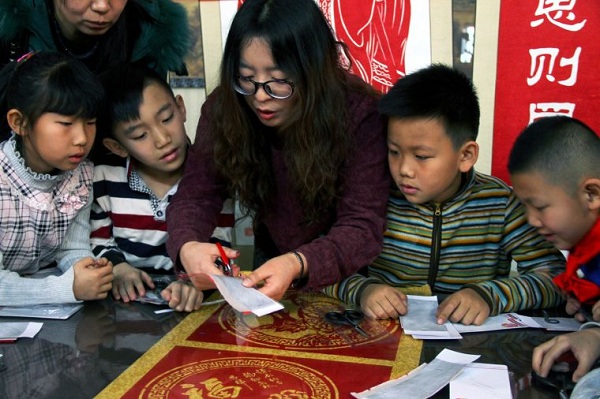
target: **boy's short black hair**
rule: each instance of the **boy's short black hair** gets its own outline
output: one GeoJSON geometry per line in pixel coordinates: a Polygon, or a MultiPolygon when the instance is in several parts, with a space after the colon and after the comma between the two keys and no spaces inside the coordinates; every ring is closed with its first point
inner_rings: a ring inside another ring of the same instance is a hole
{"type": "Polygon", "coordinates": [[[409,74],[398,80],[392,89],[382,97],[379,106],[379,112],[389,118],[417,118],[440,119],[455,148],[458,148],[466,142],[476,140],[478,133],[480,118],[480,111],[477,93],[471,81],[464,73],[443,64],[434,64],[409,74]]]}
{"type": "Polygon", "coordinates": [[[517,138],[510,152],[508,163],[508,170],[511,175],[522,173],[540,173],[548,183],[562,187],[569,193],[574,193],[583,179],[588,178],[600,178],[600,137],[588,126],[580,120],[566,116],[552,116],[536,120],[524,129],[517,138]]]}
{"type": "Polygon", "coordinates": [[[114,127],[119,123],[139,119],[139,111],[143,98],[143,90],[153,83],[162,87],[174,98],[174,93],[166,80],[153,70],[141,65],[126,62],[118,64],[109,68],[99,76],[105,92],[105,105],[98,114],[96,139],[89,158],[96,163],[104,163],[110,154],[104,147],[102,143],[104,138],[114,138],[114,127]]]}
{"type": "Polygon", "coordinates": [[[153,70],[143,66],[130,63],[122,63],[108,69],[100,75],[100,79],[104,87],[106,95],[106,105],[102,111],[98,118],[98,130],[97,135],[102,139],[108,137],[113,137],[113,130],[116,124],[133,120],[139,119],[139,112],[140,106],[143,100],[143,90],[152,84],[156,84],[164,88],[170,95],[174,97],[174,93],[166,80],[153,70]]]}

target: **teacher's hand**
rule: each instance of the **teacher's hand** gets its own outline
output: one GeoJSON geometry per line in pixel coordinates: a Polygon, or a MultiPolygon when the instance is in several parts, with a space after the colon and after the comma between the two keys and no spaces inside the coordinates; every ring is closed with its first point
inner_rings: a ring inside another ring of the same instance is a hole
{"type": "MultiPolygon", "coordinates": [[[[211,243],[204,243],[192,241],[184,244],[180,249],[179,256],[181,262],[188,276],[196,288],[203,290],[216,288],[214,282],[210,279],[209,274],[216,274],[221,275],[224,273],[215,265],[215,260],[220,255],[217,246],[211,243]]],[[[239,258],[239,251],[224,247],[226,255],[231,259],[239,258]]]]}
{"type": "Polygon", "coordinates": [[[288,253],[271,259],[251,273],[244,277],[243,285],[247,287],[253,287],[262,282],[265,282],[259,289],[259,291],[275,300],[280,300],[295,279],[299,276],[300,270],[300,265],[295,255],[288,253]]]}

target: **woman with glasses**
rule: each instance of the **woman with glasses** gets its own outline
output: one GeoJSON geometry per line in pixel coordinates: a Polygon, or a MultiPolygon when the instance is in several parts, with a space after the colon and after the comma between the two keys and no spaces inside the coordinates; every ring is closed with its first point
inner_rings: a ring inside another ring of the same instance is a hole
{"type": "MultiPolygon", "coordinates": [[[[388,174],[384,125],[377,112],[377,97],[369,86],[346,71],[342,64],[344,47],[336,41],[325,18],[313,0],[246,0],[235,16],[224,49],[219,85],[203,105],[195,142],[189,153],[180,187],[167,211],[169,238],[167,248],[173,260],[189,274],[220,273],[214,264],[219,253],[216,246],[208,243],[224,199],[230,196],[238,200],[242,208],[253,218],[255,241],[254,271],[244,278],[244,286],[259,286],[260,291],[275,299],[280,299],[291,285],[317,290],[331,284],[369,264],[380,253],[385,222],[385,207],[391,180],[388,174]]],[[[202,289],[211,285],[205,278],[192,279],[202,289]]],[[[228,257],[236,258],[237,251],[226,249],[228,257]]]]}

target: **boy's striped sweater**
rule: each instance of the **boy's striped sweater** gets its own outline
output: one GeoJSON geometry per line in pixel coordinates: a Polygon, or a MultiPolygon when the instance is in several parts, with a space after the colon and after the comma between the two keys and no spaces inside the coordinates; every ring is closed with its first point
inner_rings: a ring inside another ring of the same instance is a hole
{"type": "MultiPolygon", "coordinates": [[[[154,273],[172,269],[173,265],[167,254],[165,245],[167,238],[166,210],[170,200],[178,188],[177,182],[162,199],[156,198],[147,187],[137,173],[131,162],[127,161],[127,165],[123,160],[123,164],[97,165],[94,169],[94,198],[91,217],[92,232],[91,237],[92,248],[95,255],[107,257],[115,265],[125,261],[132,266],[154,273]]],[[[234,218],[232,200],[226,201],[219,219],[219,226],[215,229],[211,241],[219,241],[227,246],[231,246],[234,218]]]]}
{"type": "Polygon", "coordinates": [[[382,253],[366,270],[367,277],[357,274],[325,289],[327,293],[350,303],[359,303],[361,294],[367,285],[377,283],[398,287],[417,286],[429,283],[434,293],[445,294],[454,292],[462,288],[473,288],[489,303],[492,315],[526,309],[552,307],[561,304],[562,298],[551,278],[564,270],[565,260],[559,250],[549,243],[527,222],[524,208],[508,186],[498,178],[471,171],[465,178],[466,182],[454,197],[439,205],[429,204],[415,205],[407,201],[398,190],[393,190],[388,201],[387,224],[382,253]],[[512,259],[517,263],[518,276],[510,276],[512,259]]]}

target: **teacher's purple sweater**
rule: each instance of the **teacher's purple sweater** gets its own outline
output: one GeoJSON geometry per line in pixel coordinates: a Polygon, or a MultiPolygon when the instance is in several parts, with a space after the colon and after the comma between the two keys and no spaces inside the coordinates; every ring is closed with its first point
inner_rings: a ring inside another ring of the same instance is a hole
{"type": "MultiPolygon", "coordinates": [[[[385,125],[377,110],[377,99],[358,93],[351,93],[347,100],[349,122],[347,131],[354,136],[354,145],[341,171],[345,177],[344,189],[333,211],[308,227],[302,224],[303,216],[302,208],[294,196],[287,171],[286,160],[283,151],[274,147],[265,149],[265,156],[270,156],[275,173],[277,197],[273,207],[267,211],[263,222],[281,254],[296,250],[304,254],[307,260],[309,275],[305,289],[317,290],[339,281],[371,263],[381,250],[386,217],[386,204],[391,183],[391,178],[388,171],[385,125]]],[[[185,166],[185,172],[178,190],[167,210],[168,237],[167,250],[174,262],[182,245],[190,241],[207,242],[217,225],[217,218],[222,207],[226,184],[215,169],[212,157],[212,109],[218,89],[203,104],[195,142],[191,148],[185,166]]]]}

